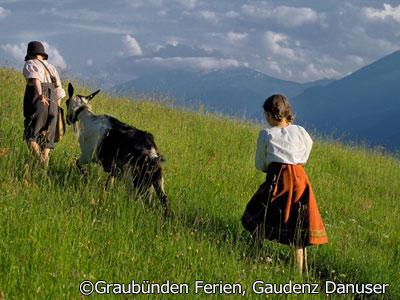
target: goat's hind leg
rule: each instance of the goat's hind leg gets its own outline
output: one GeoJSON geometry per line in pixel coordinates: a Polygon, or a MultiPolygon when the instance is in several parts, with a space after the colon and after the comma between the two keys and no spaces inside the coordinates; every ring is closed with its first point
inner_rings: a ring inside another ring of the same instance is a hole
{"type": "Polygon", "coordinates": [[[112,189],[114,184],[114,179],[115,179],[114,175],[110,174],[107,181],[106,182],[105,187],[108,189],[112,189]]]}
{"type": "Polygon", "coordinates": [[[115,178],[113,174],[110,174],[106,181],[102,183],[103,189],[103,194],[105,195],[107,194],[107,190],[109,190],[113,188],[114,182],[114,178],[115,178]]]}
{"type": "Polygon", "coordinates": [[[148,188],[146,193],[148,201],[150,207],[154,208],[155,205],[154,204],[153,200],[154,186],[152,185],[151,184],[148,188]]]}
{"type": "Polygon", "coordinates": [[[165,193],[164,188],[164,181],[162,175],[160,177],[155,180],[153,184],[157,194],[164,209],[164,213],[165,215],[169,213],[169,208],[167,196],[165,193]]]}
{"type": "Polygon", "coordinates": [[[153,185],[154,184],[146,184],[146,180],[138,180],[133,183],[133,188],[137,189],[137,193],[138,199],[145,201],[149,207],[153,209],[155,207],[153,199],[153,194],[155,189],[153,185]]]}

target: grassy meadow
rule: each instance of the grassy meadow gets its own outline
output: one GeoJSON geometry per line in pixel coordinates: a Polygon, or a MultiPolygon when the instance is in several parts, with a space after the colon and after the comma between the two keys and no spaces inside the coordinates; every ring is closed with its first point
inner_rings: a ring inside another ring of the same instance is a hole
{"type": "MultiPolygon", "coordinates": [[[[133,99],[121,98],[116,99],[102,92],[92,100],[93,112],[110,114],[123,121],[153,133],[158,147],[167,160],[163,163],[166,189],[172,213],[165,219],[156,196],[153,208],[130,192],[124,180],[116,181],[113,188],[105,192],[102,186],[107,177],[99,165],[88,166],[89,180],[84,180],[75,166],[75,160],[80,153],[77,138],[68,126],[67,134],[52,153],[49,170],[45,173],[32,158],[22,138],[23,126],[22,108],[25,83],[21,72],[5,67],[0,68],[0,299],[287,299],[400,299],[400,162],[398,157],[355,146],[344,146],[329,139],[314,138],[314,147],[305,169],[310,179],[329,238],[329,244],[308,247],[309,276],[299,276],[292,266],[288,246],[266,241],[262,257],[255,257],[249,233],[241,227],[240,218],[249,199],[266,177],[253,166],[257,135],[262,125],[220,116],[174,108],[170,99],[161,97],[151,100],[139,95],[133,99]],[[78,286],[85,280],[96,281],[103,280],[109,283],[141,283],[146,280],[150,283],[187,283],[190,293],[183,295],[165,294],[112,295],[96,294],[82,296],[78,286]],[[390,284],[385,294],[357,295],[325,294],[325,281],[359,284],[372,283],[390,284]],[[276,285],[290,283],[319,284],[319,294],[257,294],[251,288],[256,280],[276,285]],[[241,283],[246,295],[193,293],[196,279],[209,283],[241,283]]],[[[78,94],[88,94],[92,91],[83,84],[74,87],[78,94]]],[[[64,78],[65,89],[69,81],[64,78]]]]}

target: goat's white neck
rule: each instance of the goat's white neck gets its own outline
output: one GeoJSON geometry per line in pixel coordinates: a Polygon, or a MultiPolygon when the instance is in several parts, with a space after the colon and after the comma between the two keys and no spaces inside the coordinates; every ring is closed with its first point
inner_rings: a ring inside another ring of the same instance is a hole
{"type": "Polygon", "coordinates": [[[81,122],[85,122],[86,119],[92,115],[93,115],[93,114],[90,109],[89,107],[84,107],[84,109],[79,111],[79,113],[77,110],[78,115],[76,117],[77,120],[81,122]]]}
{"type": "Polygon", "coordinates": [[[85,126],[86,123],[86,127],[90,122],[90,120],[93,115],[94,115],[93,112],[91,112],[89,108],[85,108],[84,110],[80,111],[76,118],[80,125],[80,129],[83,129],[85,126]]]}

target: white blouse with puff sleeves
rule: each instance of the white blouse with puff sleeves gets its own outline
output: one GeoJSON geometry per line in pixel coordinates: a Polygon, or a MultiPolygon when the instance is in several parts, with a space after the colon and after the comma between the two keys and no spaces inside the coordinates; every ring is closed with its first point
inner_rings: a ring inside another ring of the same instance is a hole
{"type": "Polygon", "coordinates": [[[296,125],[289,125],[285,127],[274,127],[262,130],[260,132],[258,137],[256,154],[255,159],[255,167],[261,171],[266,172],[269,164],[272,162],[277,162],[289,164],[302,164],[306,163],[311,152],[313,141],[307,132],[303,127],[296,125]]]}
{"type": "MultiPolygon", "coordinates": [[[[41,83],[51,83],[51,79],[50,76],[45,68],[42,64],[38,59],[32,59],[25,62],[23,69],[23,74],[27,80],[36,78],[40,80],[41,83]]],[[[56,83],[58,87],[54,90],[58,99],[62,98],[66,96],[66,92],[62,87],[60,78],[56,68],[45,60],[41,60],[47,67],[51,73],[56,79],[56,83]]]]}

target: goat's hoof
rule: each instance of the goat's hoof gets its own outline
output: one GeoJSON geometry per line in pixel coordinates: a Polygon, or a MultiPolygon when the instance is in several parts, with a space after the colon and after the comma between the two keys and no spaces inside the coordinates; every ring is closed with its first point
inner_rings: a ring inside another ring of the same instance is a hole
{"type": "Polygon", "coordinates": [[[107,195],[108,183],[109,182],[105,181],[102,183],[103,195],[106,196],[107,195]]]}
{"type": "Polygon", "coordinates": [[[164,211],[163,215],[164,217],[168,217],[170,214],[170,210],[168,206],[164,206],[164,211]]]}

